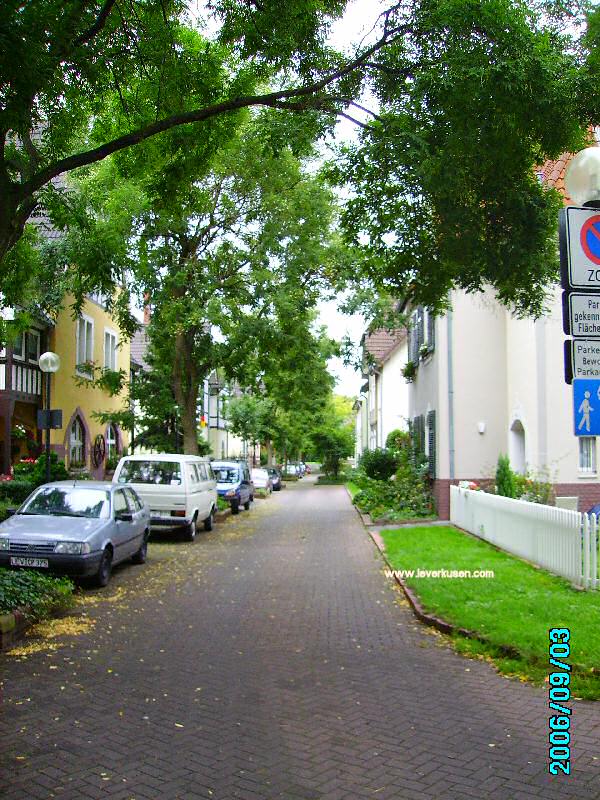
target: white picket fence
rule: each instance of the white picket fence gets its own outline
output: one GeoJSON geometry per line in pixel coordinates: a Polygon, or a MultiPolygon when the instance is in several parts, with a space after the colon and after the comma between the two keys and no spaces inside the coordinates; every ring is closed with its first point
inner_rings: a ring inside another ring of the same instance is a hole
{"type": "Polygon", "coordinates": [[[600,589],[600,579],[598,557],[600,519],[578,512],[512,499],[472,490],[451,486],[451,521],[457,526],[503,549],[567,579],[576,585],[586,589],[600,589]]]}

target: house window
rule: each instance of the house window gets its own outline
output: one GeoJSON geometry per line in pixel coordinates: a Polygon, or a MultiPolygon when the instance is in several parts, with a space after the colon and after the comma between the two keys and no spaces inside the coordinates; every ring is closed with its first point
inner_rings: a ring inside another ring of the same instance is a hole
{"type": "Polygon", "coordinates": [[[12,348],[13,358],[20,360],[23,360],[25,351],[24,344],[24,334],[21,333],[13,343],[12,348]]]}
{"type": "Polygon", "coordinates": [[[104,368],[114,371],[117,369],[117,337],[115,333],[105,329],[104,336],[104,368]]]}
{"type": "Polygon", "coordinates": [[[29,362],[37,364],[40,356],[40,333],[37,331],[29,331],[25,334],[26,352],[26,358],[29,362]]]}
{"type": "Polygon", "coordinates": [[[434,350],[435,344],[435,316],[426,308],[420,306],[412,313],[409,327],[408,346],[408,360],[418,365],[420,359],[422,360],[434,350]]]}
{"type": "Polygon", "coordinates": [[[90,299],[94,302],[99,305],[103,308],[107,308],[108,295],[99,291],[95,291],[88,294],[89,299],[90,299]]]}
{"type": "Polygon", "coordinates": [[[579,437],[579,470],[583,473],[596,473],[596,437],[579,437]]]}
{"type": "Polygon", "coordinates": [[[118,453],[118,441],[116,427],[112,424],[110,424],[107,429],[106,438],[106,456],[109,461],[113,458],[117,457],[118,453]]]}
{"type": "Polygon", "coordinates": [[[84,369],[84,365],[89,364],[93,362],[93,336],[94,332],[92,320],[86,317],[81,317],[77,322],[77,371],[81,374],[89,376],[88,371],[84,369]]]}
{"type": "Polygon", "coordinates": [[[85,432],[80,418],[76,417],[71,426],[69,444],[69,458],[70,466],[82,466],[85,462],[85,432]]]}

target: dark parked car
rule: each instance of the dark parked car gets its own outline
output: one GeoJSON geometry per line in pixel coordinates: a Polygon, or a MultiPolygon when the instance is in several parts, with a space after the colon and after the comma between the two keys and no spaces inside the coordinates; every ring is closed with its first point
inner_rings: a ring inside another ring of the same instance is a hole
{"type": "Polygon", "coordinates": [[[139,565],[145,561],[150,527],[150,512],[131,486],[89,481],[61,481],[43,485],[34,491],[18,510],[0,525],[0,565],[48,570],[79,577],[91,576],[99,586],[105,586],[110,578],[112,566],[129,558],[139,565]]]}
{"type": "Polygon", "coordinates": [[[251,509],[250,504],[254,499],[254,487],[247,464],[243,462],[229,461],[215,461],[210,464],[217,480],[217,489],[218,495],[230,503],[232,514],[238,514],[241,505],[247,510],[251,509]]]}
{"type": "Polygon", "coordinates": [[[267,470],[271,479],[273,491],[280,491],[282,487],[282,480],[281,473],[277,468],[271,467],[266,469],[267,470]]]}

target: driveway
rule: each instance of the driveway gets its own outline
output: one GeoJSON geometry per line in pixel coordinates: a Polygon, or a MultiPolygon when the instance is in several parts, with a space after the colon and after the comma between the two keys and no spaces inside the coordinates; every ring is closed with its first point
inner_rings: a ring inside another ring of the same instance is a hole
{"type": "Polygon", "coordinates": [[[489,664],[457,656],[443,640],[418,624],[382,570],[382,563],[342,487],[317,487],[306,479],[261,502],[191,543],[153,542],[147,566],[118,568],[107,591],[83,591],[74,614],[49,626],[43,638],[26,640],[16,654],[0,657],[4,686],[0,727],[4,798],[112,798],[116,800],[231,799],[354,800],[358,798],[518,800],[522,798],[600,799],[600,704],[574,703],[574,776],[547,777],[547,701],[545,691],[499,677],[489,664]]]}

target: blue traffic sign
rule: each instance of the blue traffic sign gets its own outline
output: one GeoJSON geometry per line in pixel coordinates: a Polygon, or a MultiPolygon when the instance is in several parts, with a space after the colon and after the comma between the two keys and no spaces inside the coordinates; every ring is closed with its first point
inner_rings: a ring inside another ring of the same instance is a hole
{"type": "Polygon", "coordinates": [[[600,435],[600,379],[573,379],[574,414],[574,432],[576,436],[595,436],[600,435]]]}

